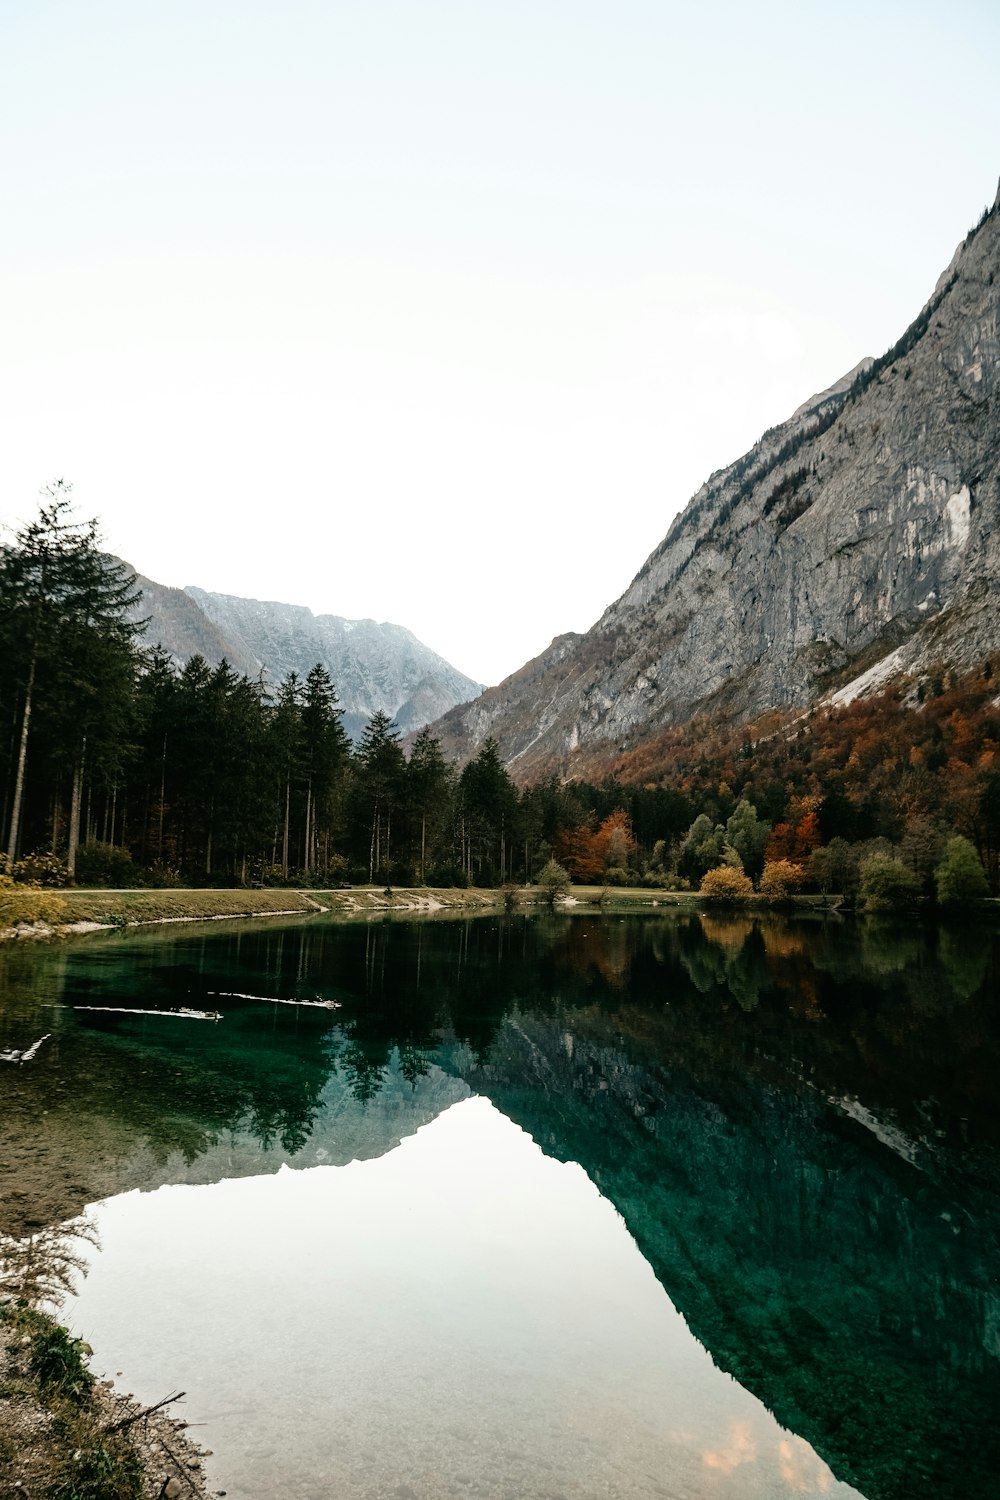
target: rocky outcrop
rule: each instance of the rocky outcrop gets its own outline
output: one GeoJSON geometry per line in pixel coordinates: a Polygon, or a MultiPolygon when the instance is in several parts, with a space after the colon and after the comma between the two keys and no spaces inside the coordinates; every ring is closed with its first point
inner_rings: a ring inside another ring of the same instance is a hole
{"type": "Polygon", "coordinates": [[[137,583],[142,596],[133,613],[137,619],[146,621],[146,640],[151,644],[160,643],[180,665],[197,654],[214,664],[225,658],[239,673],[256,677],[262,664],[242,641],[221,629],[211,621],[193,598],[185,590],[162,585],[142,575],[137,575],[137,583]]]}
{"type": "Polygon", "coordinates": [[[314,614],[307,607],[219,594],[191,586],[183,590],[168,588],[139,576],[143,596],[137,614],[148,619],[146,638],[150,644],[159,643],[181,664],[198,653],[214,664],[225,657],[238,672],[277,683],[294,670],[302,679],[318,661],[328,669],[344,711],[344,728],[356,738],[374,712],[381,710],[393,717],[402,731],[413,731],[479,693],[481,686],[464,676],[400,625],[314,614]]]}
{"type": "Polygon", "coordinates": [[[851,695],[851,680],[881,663],[872,681],[942,660],[970,666],[1000,646],[997,592],[1000,581],[1000,193],[997,202],[964,241],[919,316],[894,347],[807,402],[735,463],[709,477],[623,594],[585,635],[558,637],[545,653],[472,703],[452,711],[436,727],[450,753],[463,758],[494,734],[512,770],[526,777],[613,753],[702,709],[741,719],[771,708],[808,704],[838,688],[851,695]]]}

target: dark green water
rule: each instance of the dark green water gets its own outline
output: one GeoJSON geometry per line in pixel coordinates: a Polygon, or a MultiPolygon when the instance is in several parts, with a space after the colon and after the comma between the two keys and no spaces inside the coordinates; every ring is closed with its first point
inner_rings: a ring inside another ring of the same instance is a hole
{"type": "MultiPolygon", "coordinates": [[[[391,1198],[340,1200],[337,1185],[373,1180],[380,1163],[428,1162],[435,1141],[445,1142],[421,1191],[425,1209],[446,1173],[468,1169],[452,1153],[466,1121],[496,1186],[467,1217],[487,1282],[517,1258],[496,1203],[534,1173],[573,1162],[583,1173],[545,1177],[529,1225],[554,1208],[547,1240],[536,1248],[543,1309],[558,1302],[559,1265],[580,1279],[563,1323],[609,1302],[620,1246],[592,1269],[583,1252],[588,1237],[615,1233],[652,1268],[630,1348],[628,1310],[607,1318],[607,1403],[617,1431],[634,1419],[634,1473],[613,1432],[602,1440],[602,1378],[555,1402],[549,1431],[527,1432],[564,1370],[509,1425],[522,1438],[475,1457],[482,1416],[436,1431],[440,1403],[413,1410],[409,1387],[392,1410],[383,1370],[407,1357],[439,1367],[426,1329],[448,1327],[443,1346],[459,1361],[467,1318],[423,1306],[401,1353],[374,1327],[371,1368],[362,1361],[355,1328],[350,1363],[312,1381],[370,1380],[409,1454],[383,1472],[378,1436],[357,1470],[319,1449],[294,1479],[295,1455],[263,1456],[228,1486],[230,1494],[264,1495],[279,1474],[289,1494],[769,1495],[825,1492],[822,1466],[805,1476],[788,1434],[805,1441],[840,1481],[870,1499],[993,1496],[1000,1471],[1000,1001],[997,939],[988,931],[697,917],[575,918],[253,926],[0,951],[0,1050],[52,1033],[31,1063],[0,1071],[6,1145],[0,1177],[0,1230],[13,1235],[66,1219],[98,1201],[170,1207],[158,1228],[118,1230],[110,1208],[105,1235],[119,1302],[130,1264],[150,1259],[148,1234],[212,1261],[218,1223],[300,1211],[240,1196],[238,1186],[290,1165],[325,1198],[301,1234],[313,1241],[332,1216],[371,1217],[372,1239],[360,1248],[337,1241],[344,1265],[381,1267],[367,1294],[380,1302],[420,1258],[417,1203],[392,1220],[391,1198]],[[705,1380],[703,1403],[727,1441],[712,1447],[691,1411],[680,1421],[669,1382],[705,1380]],[[219,1023],[78,1011],[93,1004],[158,1009],[183,1005],[221,1009],[219,1023]],[[739,1405],[745,1391],[777,1419],[773,1441],[739,1405]],[[236,996],[338,999],[336,1013],[236,996]],[[711,1357],[698,1371],[679,1343],[692,1335],[711,1357]],[[434,1429],[441,1477],[415,1436],[434,1429]],[[576,1237],[556,1245],[561,1213],[576,1237]],[[559,1472],[539,1475],[549,1445],[559,1472]],[[136,1187],[168,1194],[119,1199],[136,1187]],[[637,1411],[627,1415],[631,1370],[637,1411]]],[[[126,1359],[100,1297],[86,1286],[74,1313],[100,1354],[126,1359]]],[[[425,1254],[458,1285],[471,1255],[457,1223],[425,1254]]],[[[274,1361],[287,1385],[303,1313],[290,1290],[274,1361]]],[[[516,1351],[528,1379],[566,1343],[538,1343],[536,1306],[516,1351]]],[[[128,1309],[131,1327],[177,1324],[177,1298],[161,1314],[147,1286],[128,1309]]],[[[484,1322],[470,1369],[511,1336],[507,1314],[484,1322]]],[[[226,1470],[224,1425],[213,1441],[223,1486],[250,1439],[237,1438],[226,1470]]],[[[184,1372],[152,1367],[127,1378],[197,1386],[184,1372]]],[[[206,1369],[205,1380],[240,1397],[239,1372],[206,1369]]],[[[489,1188],[486,1166],[460,1185],[468,1200],[489,1188]]],[[[426,1278],[409,1297],[433,1301],[426,1278]]],[[[389,1186],[404,1199],[417,1177],[389,1186]]],[[[467,1376],[451,1406],[469,1399],[467,1376]]],[[[641,1274],[624,1258],[621,1279],[641,1274]]]]}

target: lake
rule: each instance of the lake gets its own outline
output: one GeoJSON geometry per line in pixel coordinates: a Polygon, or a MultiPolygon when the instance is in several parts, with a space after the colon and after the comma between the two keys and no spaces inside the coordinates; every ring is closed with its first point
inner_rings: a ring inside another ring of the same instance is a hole
{"type": "Polygon", "coordinates": [[[5,1147],[0,1165],[0,1231],[19,1237],[89,1211],[101,1243],[61,1316],[95,1348],[94,1366],[148,1403],[182,1387],[215,1487],[235,1500],[480,1497],[539,1500],[808,1496],[971,1500],[994,1495],[1000,1470],[1000,943],[991,929],[688,913],[629,917],[576,915],[347,923],[324,918],[158,930],[0,950],[0,1051],[45,1040],[29,1063],[0,1065],[5,1147]],[[149,1014],[183,1008],[222,1013],[218,1021],[149,1014]]]}

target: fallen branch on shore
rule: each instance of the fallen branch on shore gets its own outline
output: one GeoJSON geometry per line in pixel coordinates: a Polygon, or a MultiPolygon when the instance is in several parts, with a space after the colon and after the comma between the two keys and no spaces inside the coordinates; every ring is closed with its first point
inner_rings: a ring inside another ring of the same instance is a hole
{"type": "Polygon", "coordinates": [[[186,1393],[182,1391],[178,1391],[147,1407],[139,1409],[128,1416],[112,1423],[105,1428],[105,1432],[109,1434],[123,1431],[135,1423],[145,1419],[165,1406],[183,1398],[186,1393]]]}
{"type": "Polygon", "coordinates": [[[40,1038],[28,1048],[22,1051],[11,1049],[0,1052],[0,1061],[20,1064],[33,1059],[42,1043],[50,1038],[51,1034],[46,1034],[40,1038]]]}

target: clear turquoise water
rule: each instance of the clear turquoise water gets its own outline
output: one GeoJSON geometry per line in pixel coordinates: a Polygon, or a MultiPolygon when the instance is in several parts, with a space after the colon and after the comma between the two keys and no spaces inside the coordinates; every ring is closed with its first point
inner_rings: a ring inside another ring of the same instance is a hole
{"type": "Polygon", "coordinates": [[[991,933],[737,918],[582,918],[299,924],[162,933],[0,953],[0,1050],[52,1034],[29,1065],[0,1072],[6,1142],[0,1185],[0,1228],[18,1234],[92,1207],[102,1244],[66,1316],[94,1345],[97,1364],[149,1401],[183,1386],[218,1487],[239,1496],[721,1496],[992,1496],[1000,1466],[997,948],[991,933]],[[74,1009],[93,1004],[152,1010],[184,1005],[223,1010],[219,1023],[74,1009]],[[273,1004],[273,997],[338,999],[337,1012],[273,1004]]]}

